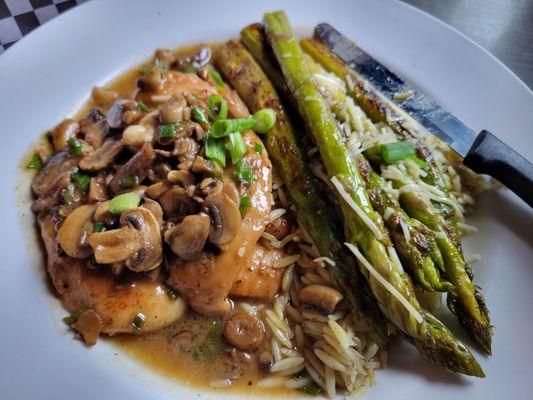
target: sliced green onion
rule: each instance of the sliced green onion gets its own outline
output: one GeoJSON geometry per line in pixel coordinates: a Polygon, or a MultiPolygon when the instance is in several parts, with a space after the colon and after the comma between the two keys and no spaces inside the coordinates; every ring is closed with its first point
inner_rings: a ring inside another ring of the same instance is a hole
{"type": "Polygon", "coordinates": [[[111,214],[119,215],[124,212],[131,209],[138,207],[141,199],[139,193],[135,192],[128,192],[130,193],[125,193],[117,196],[112,199],[109,203],[108,209],[111,214]]]}
{"type": "Polygon", "coordinates": [[[137,106],[139,110],[146,112],[148,111],[148,107],[147,106],[144,102],[139,102],[137,106]]]}
{"type": "Polygon", "coordinates": [[[145,75],[149,73],[151,69],[152,68],[148,66],[144,66],[141,68],[141,72],[144,76],[145,75]]]}
{"type": "Polygon", "coordinates": [[[197,68],[191,65],[187,65],[182,71],[184,73],[195,73],[197,72],[197,68]]]}
{"type": "Polygon", "coordinates": [[[140,313],[138,313],[135,317],[132,322],[132,327],[134,331],[140,331],[142,327],[145,323],[146,322],[146,318],[144,314],[140,313]]]}
{"type": "Polygon", "coordinates": [[[158,127],[159,133],[159,138],[170,138],[175,137],[178,126],[175,124],[163,124],[165,125],[161,125],[158,127]]]}
{"type": "Polygon", "coordinates": [[[241,199],[239,206],[239,209],[242,216],[245,212],[247,208],[251,207],[251,201],[248,195],[246,193],[241,199]]]}
{"type": "Polygon", "coordinates": [[[383,160],[386,164],[390,164],[395,162],[406,158],[415,155],[415,152],[413,144],[407,141],[402,141],[400,142],[382,144],[380,148],[381,154],[383,160]]]}
{"type": "Polygon", "coordinates": [[[193,121],[208,125],[209,123],[205,114],[203,110],[197,106],[192,104],[191,109],[191,118],[193,121]]]}
{"type": "Polygon", "coordinates": [[[305,394],[315,396],[322,392],[322,388],[315,382],[313,381],[311,382],[299,390],[305,394]]]}
{"type": "Polygon", "coordinates": [[[26,167],[29,169],[31,169],[40,170],[42,167],[42,161],[40,157],[36,152],[32,157],[28,163],[26,167]]]}
{"type": "Polygon", "coordinates": [[[94,227],[93,232],[98,233],[102,232],[106,230],[105,225],[100,221],[96,221],[94,225],[94,227]]]}
{"type": "Polygon", "coordinates": [[[162,62],[159,58],[155,58],[154,62],[155,66],[161,70],[164,70],[165,68],[162,62]]]}
{"type": "Polygon", "coordinates": [[[218,89],[219,88],[223,88],[224,86],[223,80],[218,72],[210,69],[209,74],[215,82],[218,89]]]}
{"type": "Polygon", "coordinates": [[[228,135],[233,132],[241,132],[254,128],[255,121],[253,117],[248,118],[230,119],[225,119],[216,121],[213,125],[212,129],[214,137],[223,137],[228,135]]]}
{"type": "Polygon", "coordinates": [[[118,183],[121,188],[132,188],[138,185],[139,183],[139,178],[136,176],[125,176],[120,179],[118,183]]]}
{"type": "Polygon", "coordinates": [[[408,157],[408,159],[413,161],[416,165],[423,169],[424,168],[428,167],[428,163],[425,161],[421,159],[416,156],[410,156],[412,157],[408,157]]]}
{"type": "Polygon", "coordinates": [[[213,122],[219,120],[226,119],[228,112],[228,108],[227,103],[219,94],[213,94],[208,99],[208,111],[209,117],[213,122]]]}
{"type": "Polygon", "coordinates": [[[242,159],[243,156],[246,152],[246,148],[242,137],[239,132],[233,132],[228,135],[228,140],[225,146],[230,153],[232,160],[232,164],[235,164],[242,159]]]}
{"type": "Polygon", "coordinates": [[[262,153],[263,147],[260,143],[256,143],[255,146],[255,150],[260,156],[262,153]]]}
{"type": "Polygon", "coordinates": [[[234,167],[234,176],[237,181],[244,181],[248,183],[252,183],[254,179],[253,172],[253,170],[250,164],[245,161],[241,159],[234,167]]]}
{"type": "Polygon", "coordinates": [[[71,178],[73,182],[77,184],[82,190],[85,193],[87,193],[90,184],[91,178],[92,177],[79,171],[77,167],[72,170],[71,174],[71,178]]]}
{"type": "Polygon", "coordinates": [[[208,159],[214,160],[224,167],[226,166],[226,161],[225,148],[223,140],[215,138],[211,133],[207,133],[205,140],[205,152],[208,159]]]}
{"type": "Polygon", "coordinates": [[[76,157],[80,156],[82,154],[83,150],[83,145],[78,139],[74,138],[70,138],[68,141],[69,148],[70,150],[69,152],[71,156],[76,157]]]}
{"type": "Polygon", "coordinates": [[[255,132],[260,133],[265,133],[273,127],[276,121],[276,114],[274,110],[270,108],[266,108],[256,112],[253,117],[255,122],[255,124],[253,128],[255,132]]]}

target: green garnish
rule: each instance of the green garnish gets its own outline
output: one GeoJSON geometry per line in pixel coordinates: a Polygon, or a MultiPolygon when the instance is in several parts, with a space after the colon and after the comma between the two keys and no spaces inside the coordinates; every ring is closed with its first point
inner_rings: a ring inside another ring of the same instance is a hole
{"type": "Polygon", "coordinates": [[[196,122],[207,125],[209,124],[209,122],[203,110],[197,106],[192,104],[191,109],[191,119],[196,122]]]}
{"type": "Polygon", "coordinates": [[[209,74],[215,82],[218,89],[219,88],[223,88],[224,86],[223,80],[218,72],[210,69],[209,74]]]}
{"type": "Polygon", "coordinates": [[[31,169],[40,170],[42,167],[43,166],[42,161],[40,157],[36,152],[32,157],[28,163],[26,167],[29,169],[31,169]]]}
{"type": "Polygon", "coordinates": [[[155,58],[154,63],[155,66],[161,70],[164,70],[165,69],[164,65],[163,65],[161,60],[159,58],[155,58]]]}
{"type": "Polygon", "coordinates": [[[62,190],[61,195],[62,198],[65,203],[68,204],[74,201],[76,193],[75,193],[73,185],[69,185],[68,187],[62,190]]]}
{"type": "Polygon", "coordinates": [[[147,106],[144,102],[139,102],[137,106],[139,110],[146,112],[148,111],[148,107],[147,106]]]}
{"type": "Polygon", "coordinates": [[[255,123],[254,117],[247,117],[249,118],[228,119],[224,119],[218,120],[213,124],[212,129],[214,137],[218,137],[217,138],[226,136],[233,132],[242,132],[253,128],[255,123]]]}
{"type": "Polygon", "coordinates": [[[246,193],[241,199],[239,206],[239,209],[242,216],[245,212],[247,208],[251,206],[251,201],[248,195],[246,193]]]}
{"type": "Polygon", "coordinates": [[[74,138],[70,138],[68,141],[69,148],[70,150],[69,152],[71,156],[76,157],[80,156],[82,154],[83,150],[83,145],[78,139],[74,138]]]}
{"type": "Polygon", "coordinates": [[[406,158],[415,155],[415,152],[413,144],[407,141],[401,141],[392,143],[382,144],[380,148],[381,154],[383,160],[386,164],[390,164],[395,162],[406,158]]]}
{"type": "Polygon", "coordinates": [[[260,156],[262,153],[263,147],[260,143],[256,143],[255,146],[255,150],[260,156]]]}
{"type": "Polygon", "coordinates": [[[182,72],[185,73],[195,73],[197,72],[197,68],[191,65],[189,65],[183,69],[182,72]]]}
{"type": "Polygon", "coordinates": [[[148,74],[150,72],[151,68],[148,66],[143,66],[141,69],[141,73],[144,75],[148,74]]]}
{"type": "Polygon", "coordinates": [[[112,199],[109,203],[108,209],[111,214],[119,215],[125,211],[138,207],[141,199],[139,193],[135,192],[128,192],[130,193],[125,193],[117,196],[112,199]]]}
{"type": "Polygon", "coordinates": [[[142,327],[146,321],[146,318],[144,314],[140,313],[138,313],[135,317],[132,322],[132,327],[134,331],[140,331],[142,327]]]}
{"type": "Polygon", "coordinates": [[[223,140],[215,138],[211,133],[208,133],[205,138],[205,152],[208,159],[214,160],[219,163],[222,167],[226,167],[226,161],[225,148],[223,140]]]}
{"type": "Polygon", "coordinates": [[[81,314],[90,310],[92,308],[86,307],[81,307],[81,308],[74,313],[73,313],[69,316],[63,318],[63,322],[70,326],[71,325],[77,322],[81,314]]]}
{"type": "Polygon", "coordinates": [[[253,172],[253,170],[250,164],[245,161],[241,159],[238,163],[234,165],[234,169],[233,173],[236,180],[239,181],[244,181],[248,183],[252,183],[254,179],[253,172]]]}
{"type": "Polygon", "coordinates": [[[178,124],[163,124],[165,125],[161,125],[158,127],[159,131],[159,137],[162,138],[171,138],[175,136],[178,128],[178,124]]]}
{"type": "Polygon", "coordinates": [[[228,108],[227,103],[219,94],[213,94],[208,99],[208,111],[209,117],[213,122],[219,120],[226,119],[228,112],[228,108]]]}
{"type": "Polygon", "coordinates": [[[139,178],[136,176],[125,176],[120,179],[118,183],[121,188],[132,188],[138,185],[139,183],[139,178]]]}
{"type": "Polygon", "coordinates": [[[90,184],[91,178],[92,177],[88,175],[81,172],[80,171],[76,166],[72,171],[71,174],[71,178],[74,183],[75,183],[82,189],[83,193],[87,193],[90,184]]]}
{"type": "Polygon", "coordinates": [[[258,133],[265,133],[273,127],[276,121],[276,114],[274,110],[270,108],[266,108],[256,112],[253,117],[255,122],[254,131],[258,133]]]}
{"type": "Polygon", "coordinates": [[[306,394],[315,396],[321,392],[323,390],[322,389],[316,382],[312,381],[312,382],[308,384],[299,390],[306,394]]]}
{"type": "Polygon", "coordinates": [[[427,167],[428,167],[428,163],[425,161],[421,159],[416,156],[412,156],[408,157],[408,159],[413,161],[416,165],[423,169],[427,167]]]}
{"type": "Polygon", "coordinates": [[[246,152],[246,148],[242,137],[239,132],[233,132],[228,135],[228,140],[225,145],[226,149],[230,152],[232,163],[235,164],[241,160],[243,156],[246,152]]]}
{"type": "Polygon", "coordinates": [[[93,232],[98,233],[102,232],[106,230],[105,225],[100,221],[96,221],[94,225],[94,227],[93,232]]]}

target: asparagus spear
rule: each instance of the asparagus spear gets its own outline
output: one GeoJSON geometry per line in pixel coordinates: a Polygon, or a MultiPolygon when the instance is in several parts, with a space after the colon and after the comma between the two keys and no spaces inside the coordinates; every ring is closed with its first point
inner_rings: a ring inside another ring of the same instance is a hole
{"type": "MultiPolygon", "coordinates": [[[[400,197],[402,206],[412,218],[417,219],[430,228],[438,233],[436,240],[444,259],[444,270],[446,279],[452,283],[454,289],[449,292],[447,303],[450,309],[458,318],[460,322],[486,353],[491,354],[491,345],[492,329],[486,305],[481,292],[472,283],[472,274],[464,258],[455,219],[446,204],[436,203],[418,193],[404,192],[400,197]]],[[[322,43],[313,39],[304,39],[301,44],[305,51],[325,68],[345,80],[353,98],[367,114],[377,121],[386,122],[400,135],[412,138],[423,133],[414,129],[423,129],[408,115],[374,90],[358,75],[341,61],[322,43]]],[[[444,196],[448,196],[438,165],[431,157],[429,151],[422,142],[417,141],[418,153],[428,164],[426,171],[428,175],[424,183],[437,188],[444,196]]],[[[396,180],[396,186],[401,187],[414,182],[396,180]]],[[[371,150],[366,153],[375,158],[377,153],[371,150]]]]}
{"type": "Polygon", "coordinates": [[[320,194],[303,154],[298,145],[292,125],[283,108],[280,100],[274,88],[259,66],[241,43],[235,40],[231,40],[218,50],[215,61],[219,70],[236,90],[252,113],[267,107],[273,108],[277,114],[275,126],[265,134],[264,142],[271,158],[285,183],[289,193],[297,208],[298,216],[314,241],[321,255],[332,259],[336,265],[327,264],[328,270],[343,292],[345,298],[359,324],[363,323],[367,328],[371,337],[381,346],[386,346],[387,336],[385,321],[365,279],[358,268],[353,258],[342,244],[341,231],[335,222],[328,207],[320,194]]]}
{"type": "Polygon", "coordinates": [[[311,82],[312,75],[309,65],[291,30],[288,20],[283,12],[265,14],[264,19],[267,36],[291,92],[297,102],[299,110],[320,151],[321,157],[329,176],[337,180],[340,186],[338,192],[347,194],[347,198],[343,197],[342,209],[351,244],[355,244],[362,250],[362,255],[353,245],[349,244],[364,268],[364,272],[383,312],[393,323],[410,337],[423,356],[435,364],[452,371],[478,376],[484,376],[481,368],[471,353],[440,325],[435,323],[434,317],[428,318],[426,313],[420,306],[414,294],[410,279],[390,257],[386,249],[392,245],[379,215],[373,210],[365,190],[364,183],[354,162],[343,144],[340,132],[325,100],[311,82]]]}

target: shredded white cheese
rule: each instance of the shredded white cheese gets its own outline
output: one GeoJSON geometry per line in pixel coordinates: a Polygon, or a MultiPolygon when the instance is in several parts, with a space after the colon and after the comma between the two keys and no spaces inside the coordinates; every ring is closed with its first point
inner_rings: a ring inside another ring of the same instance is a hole
{"type": "Polygon", "coordinates": [[[332,266],[335,266],[336,264],[336,262],[330,258],[328,257],[322,256],[324,257],[319,257],[312,260],[315,262],[320,263],[324,262],[332,266]]]}
{"type": "Polygon", "coordinates": [[[418,323],[422,323],[424,319],[421,313],[417,310],[414,307],[397,289],[384,278],[380,275],[378,271],[372,266],[360,252],[357,247],[349,243],[344,243],[348,248],[356,257],[361,263],[378,282],[382,284],[384,288],[388,290],[406,309],[413,317],[418,323]]]}
{"type": "Polygon", "coordinates": [[[347,192],[341,182],[336,177],[332,177],[331,181],[341,196],[345,201],[356,213],[372,232],[379,241],[384,237],[382,233],[377,226],[364,212],[355,202],[347,192]]]}

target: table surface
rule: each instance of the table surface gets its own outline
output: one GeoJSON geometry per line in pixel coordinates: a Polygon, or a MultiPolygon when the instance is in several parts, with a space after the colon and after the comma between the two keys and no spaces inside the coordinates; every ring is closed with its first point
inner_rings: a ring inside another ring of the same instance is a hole
{"type": "Polygon", "coordinates": [[[533,0],[403,0],[404,2],[423,10],[453,27],[470,38],[489,51],[506,65],[528,85],[533,90],[533,0]]]}
{"type": "MultiPolygon", "coordinates": [[[[485,48],[497,57],[521,78],[529,87],[533,89],[533,0],[402,0],[425,11],[455,28],[485,48]]],[[[7,48],[33,29],[59,14],[88,0],[0,0],[0,54],[7,48]]]]}

